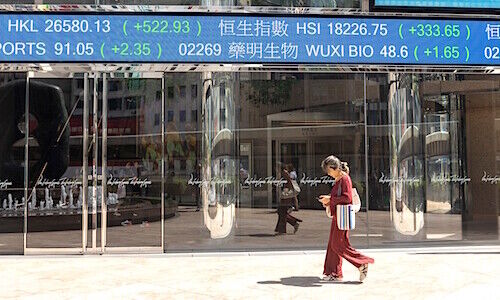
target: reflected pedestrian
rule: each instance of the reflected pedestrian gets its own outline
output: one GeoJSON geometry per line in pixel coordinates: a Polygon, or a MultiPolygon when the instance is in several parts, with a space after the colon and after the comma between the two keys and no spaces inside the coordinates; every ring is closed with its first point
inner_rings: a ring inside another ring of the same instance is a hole
{"type": "Polygon", "coordinates": [[[278,216],[278,221],[275,230],[277,233],[277,235],[286,234],[286,224],[288,223],[294,227],[294,234],[296,233],[299,227],[299,222],[303,221],[291,215],[288,211],[293,202],[296,195],[300,192],[300,188],[298,187],[297,183],[293,181],[290,177],[288,166],[282,171],[286,181],[280,193],[280,197],[277,210],[278,216]]]}
{"type": "MultiPolygon", "coordinates": [[[[292,180],[293,181],[297,181],[297,173],[292,163],[288,165],[288,170],[290,170],[290,177],[292,180]]],[[[297,194],[294,198],[294,202],[291,208],[294,210],[292,211],[298,211],[299,209],[298,196],[297,194]]]]}
{"type": "Polygon", "coordinates": [[[334,281],[338,281],[342,280],[342,257],[359,269],[361,282],[366,278],[368,270],[368,264],[375,261],[371,258],[363,255],[355,250],[351,245],[349,239],[348,230],[340,230],[337,225],[336,214],[336,205],[341,205],[352,204],[352,182],[349,173],[349,169],[346,162],[341,162],[337,157],[331,155],[324,159],[321,165],[324,172],[335,179],[335,183],[331,191],[330,195],[324,195],[320,196],[320,200],[325,207],[329,205],[333,217],[324,266],[324,280],[334,281]]]}

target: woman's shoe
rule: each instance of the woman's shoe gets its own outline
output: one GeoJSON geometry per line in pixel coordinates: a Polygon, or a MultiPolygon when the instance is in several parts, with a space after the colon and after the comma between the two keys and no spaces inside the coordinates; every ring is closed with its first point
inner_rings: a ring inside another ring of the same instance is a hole
{"type": "Polygon", "coordinates": [[[333,275],[325,275],[322,280],[325,281],[342,281],[342,277],[338,277],[333,275]]]}
{"type": "Polygon", "coordinates": [[[299,223],[297,223],[293,226],[294,228],[294,234],[298,231],[299,227],[299,223]]]}
{"type": "Polygon", "coordinates": [[[363,264],[365,265],[360,266],[358,269],[360,273],[360,277],[359,281],[361,282],[365,281],[364,280],[367,276],[368,268],[368,264],[363,264]]]}

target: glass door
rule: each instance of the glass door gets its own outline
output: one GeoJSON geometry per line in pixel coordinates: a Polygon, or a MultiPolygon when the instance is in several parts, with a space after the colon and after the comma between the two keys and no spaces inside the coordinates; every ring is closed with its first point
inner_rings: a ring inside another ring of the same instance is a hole
{"type": "Polygon", "coordinates": [[[113,74],[107,73],[57,74],[53,72],[33,73],[28,79],[29,91],[29,103],[23,116],[24,122],[20,123],[28,134],[28,173],[26,233],[26,253],[100,253],[118,251],[135,252],[162,251],[163,197],[164,109],[163,74],[149,76],[127,73],[113,74]]]}
{"type": "Polygon", "coordinates": [[[88,167],[92,160],[93,141],[89,139],[89,115],[93,110],[93,98],[96,88],[92,88],[94,81],[90,74],[60,74],[49,72],[43,73],[31,73],[28,77],[28,95],[29,101],[24,111],[24,121],[20,129],[28,132],[27,180],[26,207],[27,214],[26,221],[25,253],[85,253],[87,246],[88,210],[92,202],[88,200],[91,190],[88,167]]]}
{"type": "Polygon", "coordinates": [[[22,203],[24,199],[24,143],[25,139],[24,120],[24,111],[26,87],[26,73],[22,72],[16,73],[0,72],[0,105],[2,108],[0,123],[0,169],[0,254],[22,254],[24,249],[24,212],[22,203]]]}
{"type": "Polygon", "coordinates": [[[163,215],[164,141],[164,84],[163,73],[111,73],[101,75],[103,112],[101,137],[102,145],[102,172],[107,175],[102,178],[99,191],[100,199],[105,199],[101,205],[103,211],[101,223],[102,250],[108,252],[118,251],[135,252],[162,252],[163,215]]]}

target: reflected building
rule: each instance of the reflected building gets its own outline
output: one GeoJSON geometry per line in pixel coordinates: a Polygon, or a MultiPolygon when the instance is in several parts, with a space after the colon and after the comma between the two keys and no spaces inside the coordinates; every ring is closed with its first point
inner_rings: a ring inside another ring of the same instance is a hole
{"type": "MultiPolygon", "coordinates": [[[[177,65],[150,64],[100,67],[91,64],[63,65],[54,63],[49,70],[38,69],[0,72],[1,141],[0,162],[0,254],[59,253],[165,252],[324,249],[329,234],[330,222],[316,197],[330,192],[334,180],[323,174],[320,166],[323,159],[332,154],[349,163],[353,183],[363,204],[350,239],[358,247],[400,247],[437,245],[498,244],[499,239],[500,79],[497,70],[437,69],[413,69],[325,66],[324,70],[319,68],[275,66],[177,65]],[[276,237],[273,231],[277,219],[276,210],[284,181],[282,173],[286,165],[295,171],[300,189],[294,213],[304,221],[297,233],[276,237]]],[[[103,4],[172,5],[179,9],[194,6],[240,6],[270,12],[285,8],[295,12],[332,13],[332,8],[347,12],[366,10],[366,1],[267,1],[263,0],[227,1],[120,1],[99,1],[103,4]]],[[[74,0],[63,4],[91,4],[95,1],[74,0]]]]}

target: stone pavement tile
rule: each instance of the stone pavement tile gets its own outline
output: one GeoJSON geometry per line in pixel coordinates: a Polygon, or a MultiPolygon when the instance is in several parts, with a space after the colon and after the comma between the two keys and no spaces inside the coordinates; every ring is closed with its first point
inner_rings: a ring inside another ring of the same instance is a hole
{"type": "Polygon", "coordinates": [[[500,287],[498,283],[500,264],[500,250],[472,254],[464,252],[437,254],[416,252],[399,252],[365,251],[368,255],[375,258],[375,265],[370,265],[368,279],[362,285],[357,281],[359,274],[356,268],[344,261],[344,282],[321,282],[324,257],[324,252],[314,252],[309,254],[265,253],[258,255],[215,256],[123,255],[51,257],[47,256],[25,257],[1,257],[0,282],[1,299],[292,299],[485,299],[500,299],[500,287]]]}

